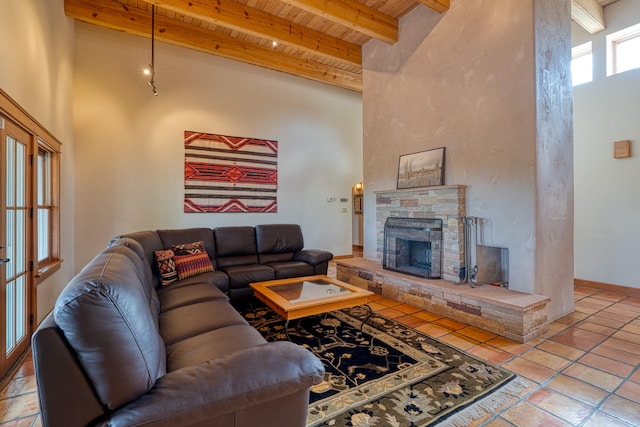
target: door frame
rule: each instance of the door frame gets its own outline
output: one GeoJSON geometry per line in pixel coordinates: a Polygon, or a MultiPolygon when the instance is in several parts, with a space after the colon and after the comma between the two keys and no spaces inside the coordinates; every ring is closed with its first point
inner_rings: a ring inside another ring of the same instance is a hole
{"type": "MultiPolygon", "coordinates": [[[[34,159],[41,142],[45,141],[48,150],[60,154],[62,143],[5,92],[0,88],[0,116],[26,132],[30,135],[28,154],[34,156],[29,158],[34,159]]],[[[29,249],[26,255],[29,268],[28,277],[28,295],[29,301],[27,329],[29,340],[38,325],[37,312],[37,285],[60,269],[61,259],[57,258],[44,269],[40,271],[36,268],[31,268],[32,264],[37,266],[37,249],[34,236],[37,236],[36,223],[34,216],[26,218],[29,222],[29,249]]],[[[37,179],[37,169],[33,162],[29,167],[29,180],[32,184],[28,191],[29,207],[34,209],[37,205],[35,186],[37,179]]],[[[3,173],[0,173],[0,188],[6,188],[6,178],[3,165],[3,173]]],[[[5,126],[0,131],[0,137],[4,143],[6,134],[5,126]]],[[[6,226],[3,222],[0,226],[0,232],[3,240],[6,226]]],[[[5,152],[0,152],[0,164],[5,165],[5,152]]],[[[2,367],[1,379],[5,373],[10,371],[12,367],[2,367]]],[[[56,212],[56,232],[59,233],[59,216],[56,212]]],[[[7,200],[0,200],[0,207],[4,208],[7,200]]],[[[53,252],[59,257],[59,245],[53,252]]],[[[7,331],[1,331],[3,336],[7,331]]],[[[5,308],[1,308],[3,314],[5,308]]]]}
{"type": "MultiPolygon", "coordinates": [[[[15,318],[15,323],[21,322],[24,329],[24,334],[11,351],[7,353],[7,330],[5,322],[7,318],[6,268],[11,264],[0,265],[0,273],[4,276],[0,278],[0,317],[4,325],[0,330],[0,347],[3,351],[0,355],[0,376],[4,376],[18,361],[29,346],[33,328],[34,299],[36,298],[36,290],[31,260],[33,259],[34,249],[32,234],[33,230],[33,162],[31,161],[34,149],[34,136],[26,129],[6,117],[0,116],[0,164],[6,165],[6,146],[8,137],[25,146],[24,161],[24,202],[22,207],[25,213],[24,218],[24,237],[25,246],[16,248],[16,250],[23,250],[24,264],[24,272],[15,277],[15,284],[19,283],[18,277],[22,276],[25,280],[24,287],[26,302],[23,307],[25,311],[21,319],[15,318]]],[[[0,177],[0,215],[2,219],[0,227],[0,242],[6,246],[6,218],[5,213],[7,209],[5,193],[7,183],[6,174],[2,173],[0,177]]],[[[13,258],[13,254],[7,254],[3,247],[4,257],[13,258]]],[[[11,259],[10,263],[15,263],[16,259],[11,259]]]]}

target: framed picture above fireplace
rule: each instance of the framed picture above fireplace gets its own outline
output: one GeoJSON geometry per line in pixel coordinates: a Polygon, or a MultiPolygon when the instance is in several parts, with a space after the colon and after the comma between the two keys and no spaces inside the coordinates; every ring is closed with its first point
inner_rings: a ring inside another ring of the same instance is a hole
{"type": "Polygon", "coordinates": [[[444,185],[445,163],[445,147],[402,155],[400,156],[399,161],[397,187],[398,189],[444,185]]]}

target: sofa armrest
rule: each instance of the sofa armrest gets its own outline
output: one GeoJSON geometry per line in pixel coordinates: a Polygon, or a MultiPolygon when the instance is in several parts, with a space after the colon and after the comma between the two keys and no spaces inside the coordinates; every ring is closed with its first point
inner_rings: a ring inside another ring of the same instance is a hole
{"type": "Polygon", "coordinates": [[[156,426],[173,426],[187,424],[199,424],[217,417],[296,393],[322,381],[324,368],[320,360],[308,351],[293,343],[283,342],[268,343],[240,351],[224,357],[208,361],[202,364],[183,368],[169,373],[158,380],[150,391],[112,413],[108,426],[127,426],[145,423],[156,426]]]}
{"type": "Polygon", "coordinates": [[[302,261],[315,266],[329,261],[333,258],[333,254],[327,251],[310,249],[298,251],[294,255],[294,261],[302,261]]]}

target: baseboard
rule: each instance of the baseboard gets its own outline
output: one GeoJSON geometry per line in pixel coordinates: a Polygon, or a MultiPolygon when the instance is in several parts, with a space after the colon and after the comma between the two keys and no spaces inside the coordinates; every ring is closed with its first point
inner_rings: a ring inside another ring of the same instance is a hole
{"type": "Polygon", "coordinates": [[[350,255],[339,255],[333,256],[332,260],[336,260],[343,259],[353,258],[353,254],[348,254],[350,255]]]}
{"type": "Polygon", "coordinates": [[[599,282],[592,281],[581,279],[574,278],[574,286],[582,286],[594,288],[607,291],[620,293],[632,296],[640,297],[640,288],[636,288],[618,285],[599,282]]]}

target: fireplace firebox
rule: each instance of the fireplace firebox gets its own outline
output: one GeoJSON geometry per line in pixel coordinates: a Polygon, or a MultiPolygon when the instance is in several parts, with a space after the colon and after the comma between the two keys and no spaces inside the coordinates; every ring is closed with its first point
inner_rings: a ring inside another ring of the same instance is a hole
{"type": "Polygon", "coordinates": [[[434,218],[410,218],[388,217],[384,225],[383,257],[382,262],[383,268],[427,279],[441,278],[442,258],[442,220],[434,218]]]}

